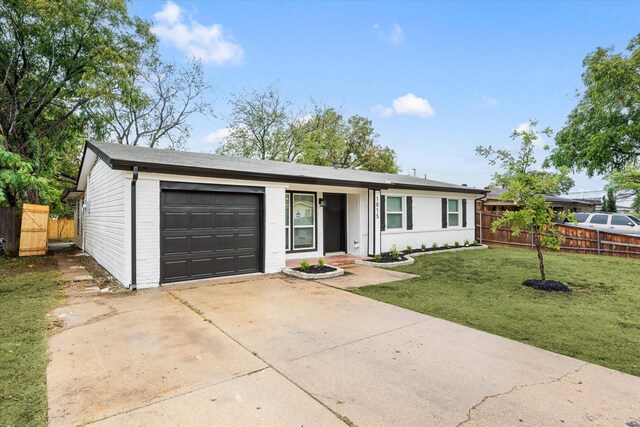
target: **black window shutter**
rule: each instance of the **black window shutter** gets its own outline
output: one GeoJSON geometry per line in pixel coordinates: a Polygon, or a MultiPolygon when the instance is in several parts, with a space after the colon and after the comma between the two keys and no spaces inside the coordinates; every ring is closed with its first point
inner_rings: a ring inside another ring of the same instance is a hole
{"type": "Polygon", "coordinates": [[[467,201],[466,199],[462,199],[462,224],[463,228],[466,228],[467,226],[467,201]]]}
{"type": "Polygon", "coordinates": [[[407,230],[412,230],[413,228],[413,208],[412,210],[413,205],[413,201],[411,196],[407,196],[406,199],[406,207],[407,211],[406,215],[407,221],[407,230]]]}
{"type": "Polygon", "coordinates": [[[380,222],[381,226],[381,230],[384,231],[386,228],[386,199],[384,195],[380,195],[380,199],[381,207],[380,205],[381,218],[380,222]]]}
{"type": "Polygon", "coordinates": [[[448,205],[447,198],[442,198],[442,228],[447,228],[448,224],[447,220],[448,214],[448,205]]]}

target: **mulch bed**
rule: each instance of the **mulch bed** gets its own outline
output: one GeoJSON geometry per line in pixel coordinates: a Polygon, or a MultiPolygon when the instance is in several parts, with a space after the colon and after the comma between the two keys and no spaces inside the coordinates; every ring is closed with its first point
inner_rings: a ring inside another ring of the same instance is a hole
{"type": "Polygon", "coordinates": [[[521,284],[524,286],[531,287],[535,289],[550,292],[571,292],[570,288],[564,284],[560,282],[552,280],[547,280],[544,282],[538,279],[527,279],[521,284]]]}
{"type": "Polygon", "coordinates": [[[379,261],[373,258],[368,259],[366,260],[370,262],[383,263],[390,263],[395,262],[406,261],[407,259],[406,257],[402,255],[397,259],[392,258],[390,253],[382,253],[379,261]]]}
{"type": "Polygon", "coordinates": [[[483,246],[479,244],[468,244],[467,246],[461,245],[457,246],[453,245],[446,247],[442,246],[437,248],[429,247],[423,250],[422,248],[418,248],[414,249],[413,248],[411,252],[406,251],[406,250],[402,252],[405,254],[422,253],[427,252],[431,252],[445,250],[455,249],[468,247],[483,246]]]}
{"type": "Polygon", "coordinates": [[[294,268],[294,270],[302,272],[308,274],[319,274],[331,272],[336,271],[336,268],[328,266],[322,266],[314,265],[307,268],[309,269],[304,270],[299,267],[298,268],[294,268]]]}

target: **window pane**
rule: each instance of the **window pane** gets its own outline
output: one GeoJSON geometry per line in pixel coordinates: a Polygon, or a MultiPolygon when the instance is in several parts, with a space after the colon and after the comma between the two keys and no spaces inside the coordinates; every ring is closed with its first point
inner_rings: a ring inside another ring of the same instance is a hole
{"type": "Polygon", "coordinates": [[[634,222],[639,225],[640,225],[640,219],[632,215],[629,215],[629,218],[634,222]]]}
{"type": "Polygon", "coordinates": [[[574,215],[574,219],[579,223],[584,223],[588,217],[589,215],[590,214],[583,213],[579,213],[574,215]]]}
{"type": "Polygon", "coordinates": [[[402,197],[387,197],[387,211],[390,212],[402,212],[402,197]]]}
{"type": "Polygon", "coordinates": [[[285,225],[288,226],[290,221],[290,198],[289,194],[286,194],[285,197],[285,225]]]}
{"type": "Polygon", "coordinates": [[[304,227],[302,228],[294,228],[294,249],[313,248],[313,239],[314,227],[304,227]]]}
{"type": "Polygon", "coordinates": [[[448,225],[451,226],[459,226],[459,214],[455,213],[456,214],[449,214],[448,217],[448,225]]]}
{"type": "Polygon", "coordinates": [[[402,214],[387,214],[387,221],[386,228],[389,229],[395,229],[402,228],[402,214]]]}
{"type": "Polygon", "coordinates": [[[290,250],[290,228],[288,227],[286,228],[285,229],[285,242],[286,242],[285,246],[286,250],[290,250]]]}
{"type": "Polygon", "coordinates": [[[449,199],[448,202],[448,211],[451,212],[458,212],[458,210],[459,200],[453,199],[449,199]]]}
{"type": "Polygon", "coordinates": [[[294,225],[314,225],[314,212],[315,208],[314,197],[313,195],[299,195],[293,194],[293,211],[294,225]]]}
{"type": "Polygon", "coordinates": [[[607,224],[608,220],[608,215],[595,215],[591,218],[590,223],[593,224],[607,224]]]}
{"type": "Polygon", "coordinates": [[[630,219],[625,216],[620,215],[616,215],[612,217],[611,221],[611,225],[615,225],[628,226],[628,224],[632,222],[630,219]]]}

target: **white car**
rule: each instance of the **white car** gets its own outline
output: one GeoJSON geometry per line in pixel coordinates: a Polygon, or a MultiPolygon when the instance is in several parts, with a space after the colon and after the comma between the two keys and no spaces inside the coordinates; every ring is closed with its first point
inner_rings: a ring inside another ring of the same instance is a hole
{"type": "Polygon", "coordinates": [[[633,215],[612,213],[601,213],[595,212],[593,213],[574,213],[574,219],[578,222],[576,224],[566,220],[564,225],[573,225],[584,228],[592,229],[596,229],[601,231],[628,235],[635,236],[640,236],[640,219],[633,215]]]}

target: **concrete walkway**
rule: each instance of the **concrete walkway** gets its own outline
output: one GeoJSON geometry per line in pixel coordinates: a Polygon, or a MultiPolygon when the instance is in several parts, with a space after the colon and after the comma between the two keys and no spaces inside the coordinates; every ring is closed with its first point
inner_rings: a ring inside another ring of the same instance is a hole
{"type": "Polygon", "coordinates": [[[51,362],[48,369],[50,421],[51,426],[97,421],[99,425],[340,425],[533,425],[637,425],[640,421],[640,378],[614,371],[356,295],[315,282],[307,282],[275,275],[175,286],[124,296],[107,295],[67,307],[76,320],[50,339],[51,362]]]}

